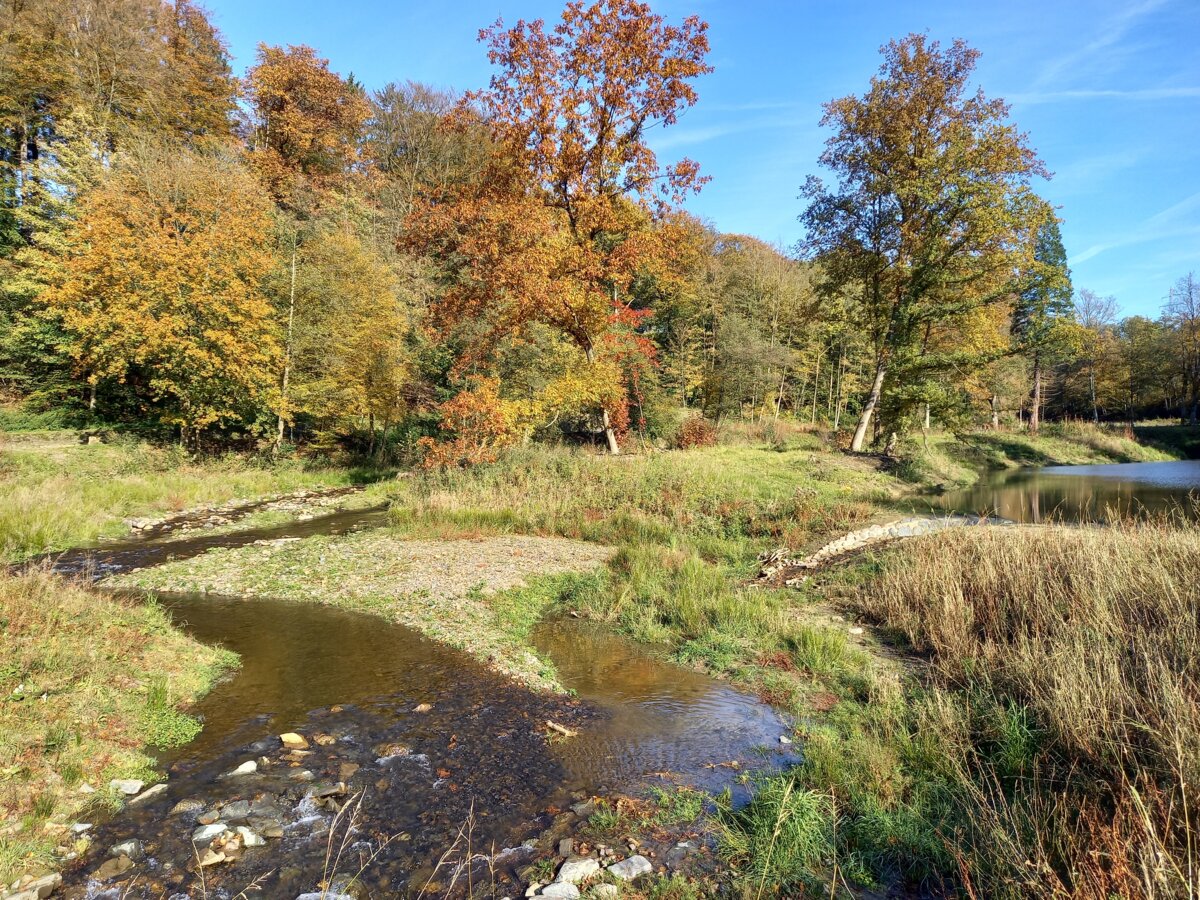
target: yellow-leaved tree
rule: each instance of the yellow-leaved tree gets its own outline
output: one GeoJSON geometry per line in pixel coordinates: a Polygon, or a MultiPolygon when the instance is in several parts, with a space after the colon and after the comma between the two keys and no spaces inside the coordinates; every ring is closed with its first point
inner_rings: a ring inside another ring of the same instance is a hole
{"type": "Polygon", "coordinates": [[[194,447],[205,427],[251,421],[272,392],[279,348],[272,308],[262,291],[262,281],[276,263],[271,251],[270,200],[230,151],[198,153],[145,145],[120,155],[104,179],[80,199],[77,218],[67,234],[65,259],[44,299],[48,314],[58,318],[69,339],[69,351],[83,375],[93,383],[110,378],[131,385],[140,404],[165,424],[179,428],[181,440],[194,447]]]}

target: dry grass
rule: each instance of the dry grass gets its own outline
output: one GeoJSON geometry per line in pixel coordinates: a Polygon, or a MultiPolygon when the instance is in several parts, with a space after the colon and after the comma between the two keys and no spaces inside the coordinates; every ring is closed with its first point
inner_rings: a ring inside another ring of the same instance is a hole
{"type": "Polygon", "coordinates": [[[172,628],[164,611],[152,605],[125,602],[37,573],[18,577],[0,576],[0,777],[0,882],[7,882],[24,867],[47,863],[55,843],[71,840],[65,828],[92,803],[109,804],[115,800],[106,790],[111,779],[131,777],[153,781],[152,761],[142,750],[147,745],[167,745],[191,738],[199,726],[177,708],[202,693],[232,660],[231,654],[203,646],[172,628]],[[85,783],[99,789],[95,794],[80,791],[85,783]]]}
{"type": "Polygon", "coordinates": [[[985,896],[1194,896],[1199,885],[1200,835],[1195,828],[1200,757],[1200,535],[1194,529],[1142,523],[1107,529],[987,529],[955,531],[916,541],[884,560],[881,572],[860,590],[857,602],[870,615],[905,634],[915,647],[928,653],[935,690],[922,711],[922,729],[939,736],[940,766],[956,775],[965,814],[956,826],[951,845],[969,892],[985,896]]]}

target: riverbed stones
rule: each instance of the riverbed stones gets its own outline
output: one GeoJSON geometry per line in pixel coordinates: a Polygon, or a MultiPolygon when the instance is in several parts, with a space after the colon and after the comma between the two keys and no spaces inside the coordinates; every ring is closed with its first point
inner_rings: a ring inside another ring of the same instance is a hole
{"type": "Polygon", "coordinates": [[[176,803],[168,813],[168,816],[182,815],[192,813],[198,813],[204,809],[204,803],[198,799],[190,798],[186,798],[176,803]]]}
{"type": "Polygon", "coordinates": [[[283,750],[308,750],[308,744],[306,739],[293,731],[280,734],[280,739],[283,744],[283,750]]]}
{"type": "Polygon", "coordinates": [[[136,779],[114,779],[109,782],[111,788],[121,794],[132,797],[140,793],[144,786],[144,782],[136,779]]]}
{"type": "Polygon", "coordinates": [[[238,777],[255,774],[258,770],[258,763],[254,760],[250,760],[241,764],[234,769],[224,775],[225,778],[238,777]]]}
{"type": "Polygon", "coordinates": [[[108,859],[93,872],[93,877],[101,881],[108,881],[122,875],[134,866],[134,862],[127,856],[122,856],[108,859]]]}
{"type": "Polygon", "coordinates": [[[251,802],[244,800],[238,800],[224,805],[221,809],[221,818],[226,821],[244,820],[251,815],[251,802]]]}
{"type": "Polygon", "coordinates": [[[198,865],[203,868],[219,864],[225,862],[228,858],[224,852],[214,850],[210,848],[200,854],[198,861],[198,865]]]}
{"type": "Polygon", "coordinates": [[[49,897],[62,884],[62,878],[57,872],[37,878],[23,878],[14,884],[17,892],[9,894],[4,894],[5,900],[42,900],[49,897]]]}
{"type": "Polygon", "coordinates": [[[563,863],[556,877],[556,882],[568,882],[574,884],[578,884],[597,874],[600,869],[599,862],[593,858],[576,856],[572,856],[563,863]]]}
{"type": "Polygon", "coordinates": [[[227,830],[225,823],[219,821],[212,824],[204,825],[194,831],[192,835],[192,842],[198,844],[207,844],[223,834],[227,830]]]}
{"type": "Polygon", "coordinates": [[[242,846],[246,848],[252,848],[265,846],[268,842],[265,838],[249,828],[245,826],[238,826],[236,830],[241,839],[242,846]]]}
{"type": "Polygon", "coordinates": [[[159,796],[167,792],[168,786],[165,782],[151,786],[132,798],[129,802],[132,804],[140,804],[159,796]]]}
{"type": "Polygon", "coordinates": [[[109,855],[115,857],[126,856],[135,861],[141,860],[145,855],[144,846],[140,840],[132,839],[113,845],[109,851],[109,855]]]}
{"type": "Polygon", "coordinates": [[[555,882],[541,889],[540,893],[537,896],[549,898],[566,898],[566,900],[572,900],[581,896],[580,890],[575,884],[568,882],[555,882]]]}
{"type": "Polygon", "coordinates": [[[558,848],[558,855],[564,858],[568,858],[572,856],[574,852],[574,839],[570,838],[564,838],[559,841],[558,848]]]}
{"type": "Polygon", "coordinates": [[[608,867],[607,872],[615,878],[622,881],[630,881],[652,872],[654,867],[646,857],[639,855],[635,855],[608,867]]]}

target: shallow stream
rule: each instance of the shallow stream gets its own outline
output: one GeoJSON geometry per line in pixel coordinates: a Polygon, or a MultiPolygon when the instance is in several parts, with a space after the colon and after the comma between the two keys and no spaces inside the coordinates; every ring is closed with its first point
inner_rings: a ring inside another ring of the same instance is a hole
{"type": "MultiPolygon", "coordinates": [[[[496,879],[500,896],[524,893],[517,872],[535,853],[522,845],[551,827],[582,823],[589,810],[568,811],[592,798],[644,793],[650,786],[745,790],[733,780],[738,772],[786,763],[789,758],[778,738],[789,729],[774,710],[754,697],[695,671],[678,667],[600,626],[568,618],[544,622],[533,642],[556,666],[570,697],[543,695],[519,687],[465,654],[378,617],[315,604],[196,595],[159,595],[175,621],[196,638],[237,651],[243,665],[192,708],[205,727],[195,741],[160,756],[168,777],[166,790],[92,829],[93,848],[64,873],[67,897],[234,897],[253,884],[263,897],[295,898],[338,874],[356,875],[372,897],[462,894],[467,880],[496,879]],[[243,849],[234,861],[200,869],[195,863],[208,841],[193,845],[193,831],[212,818],[270,836],[264,846],[243,849]],[[147,858],[110,880],[95,877],[113,845],[141,840],[147,858]],[[311,744],[298,755],[285,752],[277,735],[294,730],[311,744]],[[258,771],[236,776],[227,774],[253,760],[258,771]],[[547,721],[579,733],[560,738],[547,721]]],[[[288,526],[170,541],[133,541],[64,556],[64,570],[112,572],[257,540],[335,533],[381,523],[382,511],[326,515],[288,526]]]]}

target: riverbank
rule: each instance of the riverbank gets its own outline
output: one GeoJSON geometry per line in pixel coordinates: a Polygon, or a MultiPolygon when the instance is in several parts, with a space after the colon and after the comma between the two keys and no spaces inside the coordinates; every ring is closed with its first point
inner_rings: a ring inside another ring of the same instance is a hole
{"type": "Polygon", "coordinates": [[[1013,468],[1058,465],[1080,465],[1164,461],[1186,458],[1187,435],[1174,434],[1171,439],[1143,440],[1140,435],[1131,437],[1122,426],[1100,426],[1084,423],[1046,423],[1038,435],[1006,431],[933,432],[927,437],[909,435],[902,444],[899,463],[894,470],[897,477],[915,485],[927,487],[966,487],[990,472],[1013,468]]]}
{"type": "Polygon", "coordinates": [[[111,443],[87,443],[75,432],[55,432],[32,435],[0,435],[0,556],[0,561],[14,562],[40,554],[88,544],[128,533],[132,520],[161,518],[199,507],[210,507],[241,500],[248,502],[270,496],[376,482],[391,473],[298,460],[232,455],[209,458],[189,458],[180,448],[151,445],[121,438],[111,443]]]}
{"type": "Polygon", "coordinates": [[[128,797],[109,783],[115,779],[151,784],[161,777],[144,748],[164,747],[188,741],[198,732],[201,724],[180,710],[203,693],[237,659],[228,653],[199,643],[178,631],[159,607],[100,595],[38,572],[17,577],[0,574],[0,813],[0,883],[6,884],[23,871],[50,870],[87,835],[71,833],[71,824],[111,810],[128,797]]]}
{"type": "MultiPolygon", "coordinates": [[[[925,882],[996,892],[1014,876],[992,857],[967,855],[972,829],[1010,808],[996,800],[1015,790],[1043,813],[1055,801],[1025,772],[1057,773],[1041,765],[1000,776],[979,764],[1007,740],[1032,742],[1057,760],[1065,754],[1040,710],[997,674],[987,707],[968,684],[945,673],[969,665],[953,657],[937,668],[920,629],[933,627],[940,608],[928,601],[976,587],[964,580],[996,558],[1022,572],[1017,530],[997,530],[996,542],[958,553],[955,535],[938,536],[864,556],[793,589],[757,585],[758,554],[783,546],[799,556],[850,530],[898,516],[915,486],[939,483],[891,461],[836,453],[829,436],[790,426],[742,430],[718,446],[614,458],[569,449],[532,446],[472,469],[417,473],[377,489],[393,502],[390,525],[373,531],[219,550],[131,575],[127,582],[156,589],[191,589],[332,603],[394,617],[540,687],[553,687],[553,673],[529,646],[530,628],[546,615],[571,613],[619,628],[676,661],[732,680],[768,699],[801,723],[791,739],[805,746],[805,766],[759,784],[755,800],[743,811],[720,808],[692,830],[712,836],[724,862],[715,878],[735,890],[765,884],[782,892],[925,882]],[[918,581],[927,621],[918,627],[877,601],[898,591],[926,548],[950,561],[935,583],[918,581]],[[563,549],[561,575],[550,575],[534,546],[563,549]],[[437,570],[456,587],[442,595],[415,580],[437,570]],[[959,723],[943,747],[927,731],[946,722],[959,723]]],[[[1151,452],[1083,432],[1042,437],[1004,436],[1027,450],[1003,452],[1011,463],[1035,453],[1052,462],[1106,461],[1151,452]]],[[[1131,544],[1126,560],[1145,553],[1152,568],[1175,568],[1180,544],[1131,544]]],[[[1066,609],[1085,600],[1067,591],[1085,559],[1074,550],[1056,556],[1066,609]]],[[[933,435],[930,442],[949,459],[971,458],[979,450],[933,435]]],[[[1027,818],[1018,830],[1032,853],[1042,846],[1038,823],[1027,818]]],[[[618,809],[599,809],[595,828],[621,827],[618,809]]],[[[1082,757],[1076,770],[1102,784],[1109,773],[1082,757]]],[[[1078,634],[1046,630],[1052,647],[1071,647],[1078,634]]],[[[1086,793],[1078,809],[1104,810],[1105,797],[1086,793]]],[[[1001,585],[997,594],[1024,603],[1015,586],[1001,585]]]]}
{"type": "Polygon", "coordinates": [[[574,577],[603,565],[612,552],[596,544],[534,536],[506,536],[472,540],[408,541],[379,529],[345,535],[263,541],[237,548],[217,550],[109,579],[107,585],[124,588],[315,602],[381,615],[467,653],[535,690],[561,691],[552,666],[528,645],[532,628],[574,577]]]}

